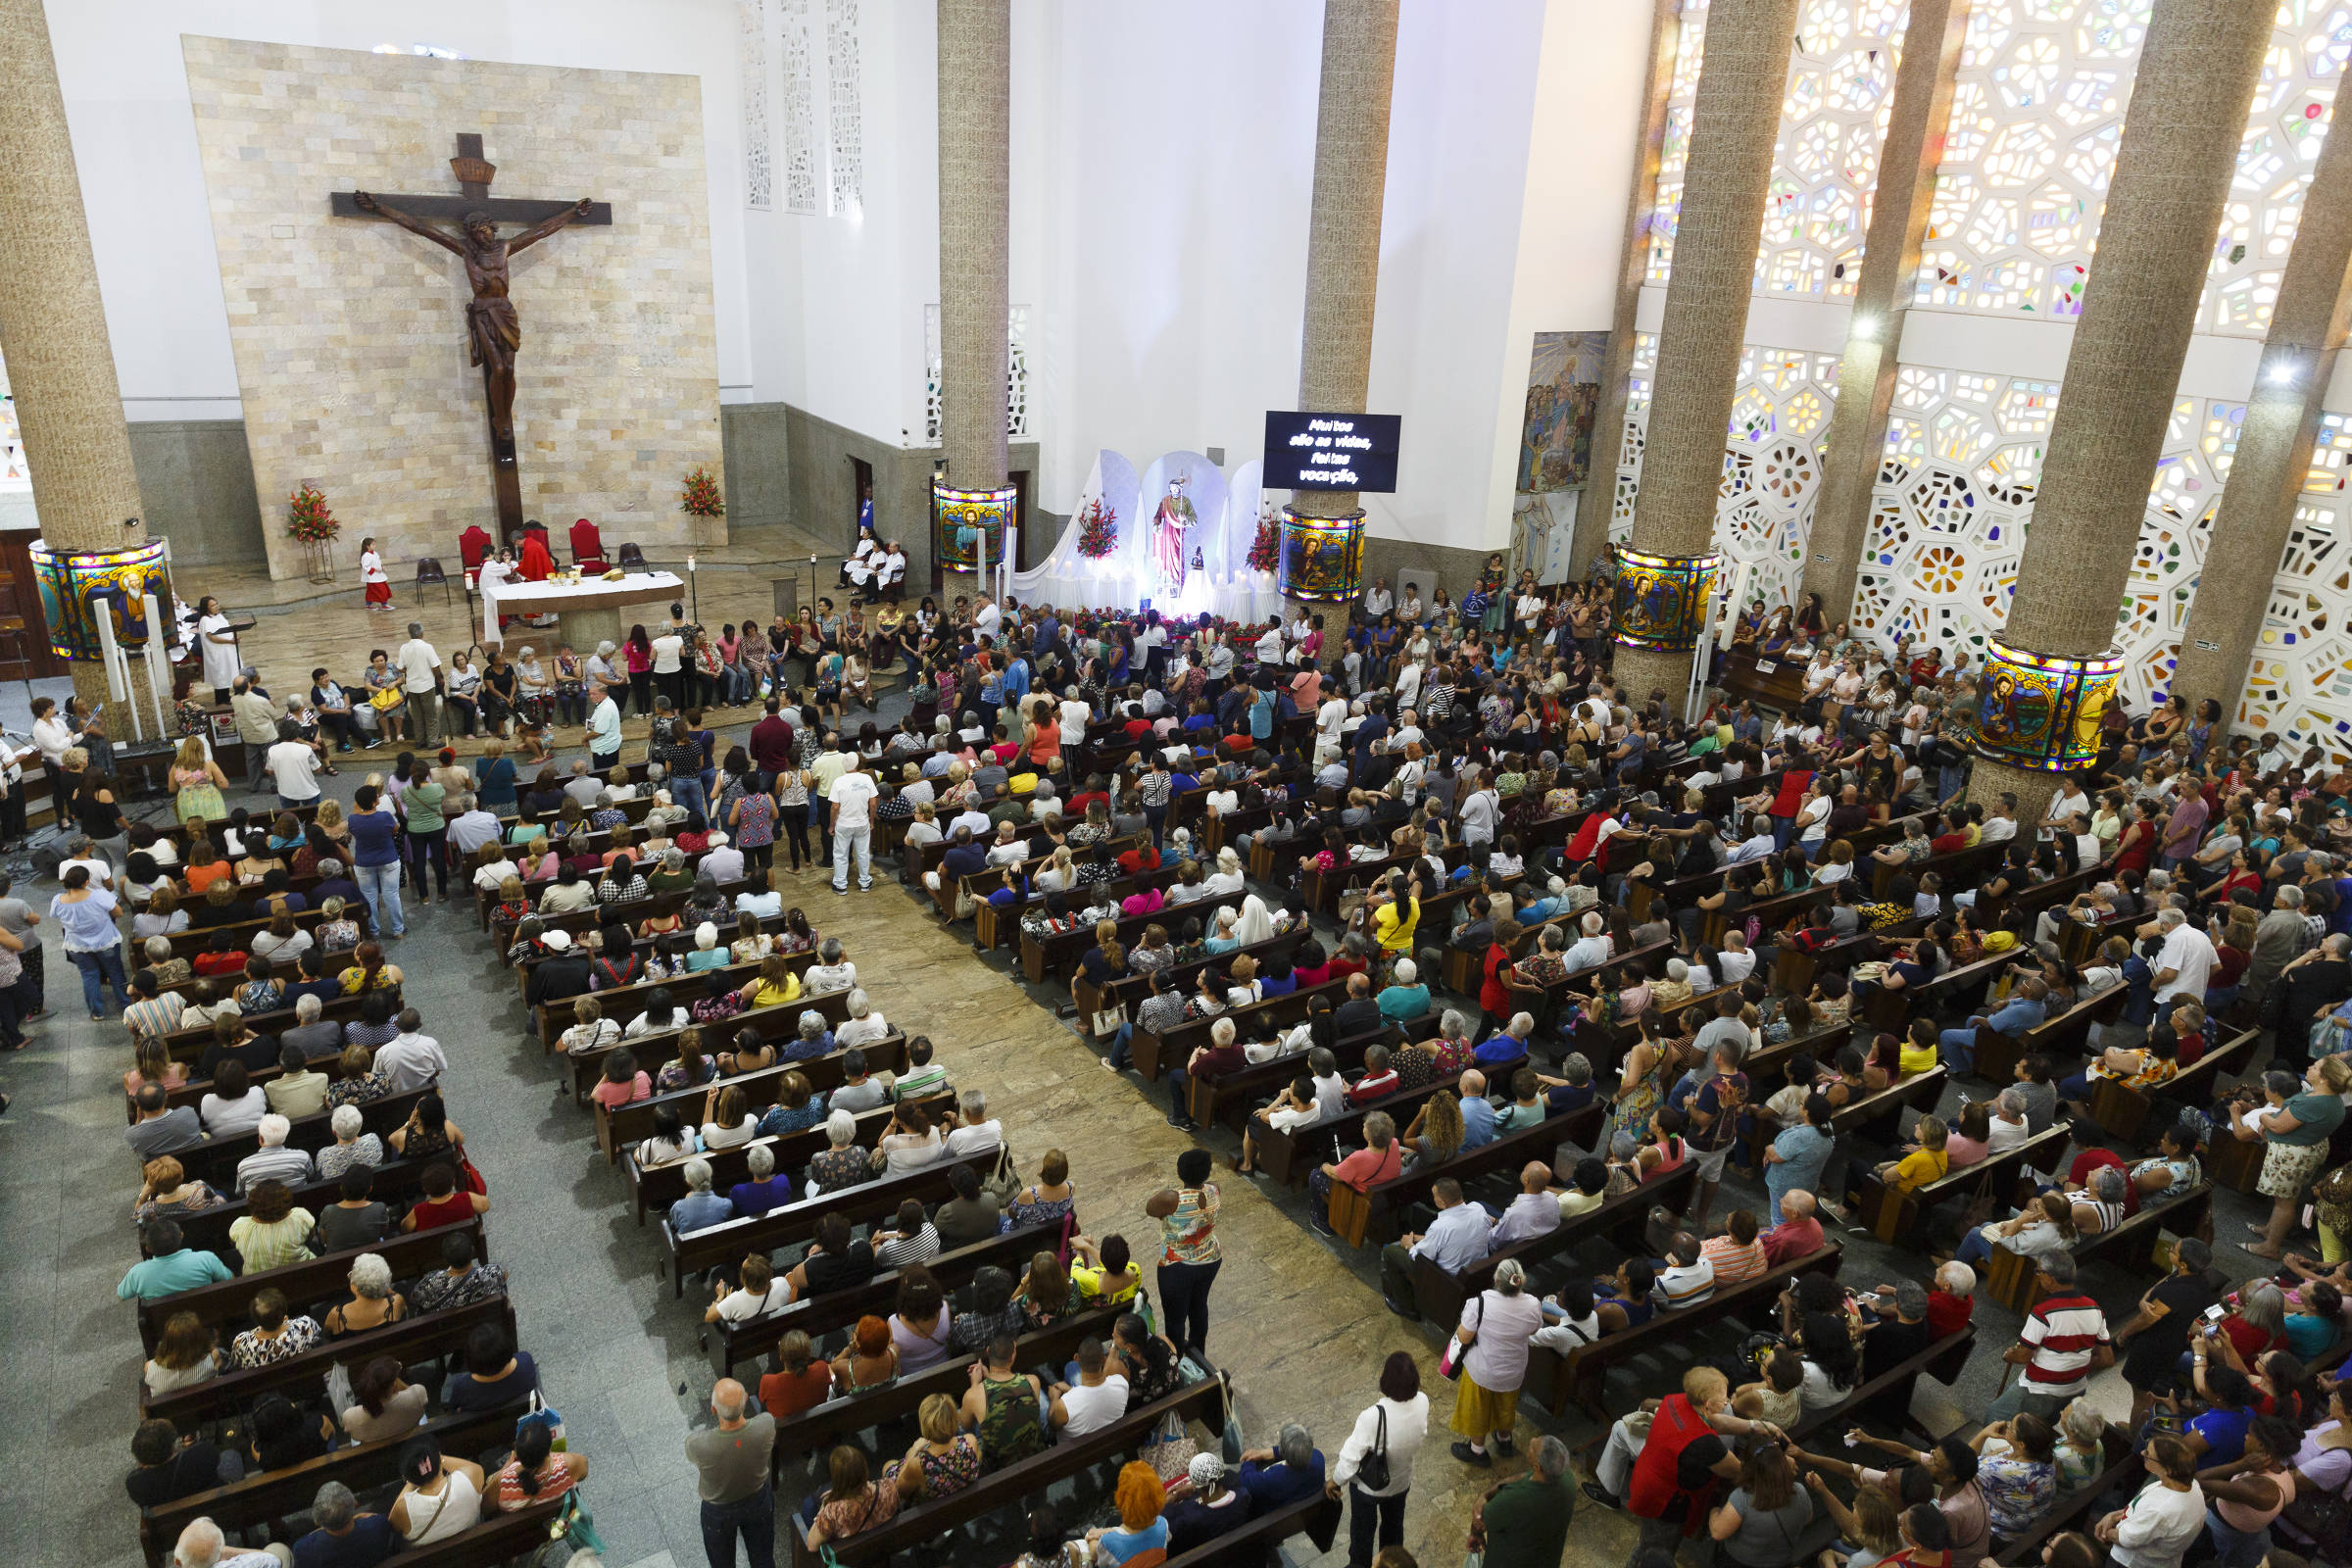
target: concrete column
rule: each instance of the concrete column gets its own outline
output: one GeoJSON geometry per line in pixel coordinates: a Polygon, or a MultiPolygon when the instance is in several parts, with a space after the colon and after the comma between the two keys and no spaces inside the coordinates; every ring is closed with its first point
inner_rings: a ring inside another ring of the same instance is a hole
{"type": "MultiPolygon", "coordinates": [[[[5,356],[36,493],[42,535],[50,544],[77,549],[118,549],[145,542],[146,530],[122,525],[143,514],[72,144],[41,0],[0,0],[0,97],[9,105],[0,122],[0,232],[7,236],[7,263],[0,267],[0,354],[5,356]]],[[[72,664],[76,693],[92,703],[106,699],[105,673],[97,662],[77,661],[72,664]]],[[[118,739],[128,739],[127,727],[109,726],[118,739]]]]}
{"type": "MultiPolygon", "coordinates": [[[[1796,21],[1797,0],[1715,0],[1708,17],[1672,271],[1667,293],[1633,537],[1635,548],[1667,557],[1704,554],[1712,545],[1718,488],[1753,283],[1754,267],[1796,21]]],[[[1619,647],[1614,658],[1621,688],[1637,706],[1654,688],[1678,700],[1690,676],[1690,655],[1619,647]]]]}
{"type": "MultiPolygon", "coordinates": [[[[2271,33],[2272,8],[2242,0],[2156,0],[2107,198],[2003,641],[2023,651],[2079,658],[2099,656],[2113,645],[2117,618],[2204,285],[2211,247],[2234,172],[2236,151],[2271,33]]],[[[2017,795],[2022,815],[2038,816],[2054,788],[2056,775],[1980,760],[1970,785],[1971,799],[1987,802],[2005,790],[2017,795]]]]}
{"type": "Polygon", "coordinates": [[[942,431],[949,482],[963,490],[1003,486],[1008,477],[1007,380],[1009,118],[1009,0],[937,0],[942,431]]]}
{"type": "Polygon", "coordinates": [[[2171,690],[2196,701],[2213,695],[2230,711],[2250,668],[2273,581],[2292,527],[2297,498],[2305,481],[2329,380],[2352,315],[2352,135],[2330,136],[2323,146],[2274,309],[2273,318],[2196,589],[2171,690]]]}
{"type": "Polygon", "coordinates": [[[1641,291],[1645,280],[1650,218],[1655,206],[1680,27],[1680,0],[1652,0],[1652,35],[1642,102],[1642,121],[1628,210],[1617,295],[1600,376],[1600,394],[1592,442],[1592,465],[1579,505],[1570,561],[1572,575],[1578,575],[1605,547],[1613,514],[1616,476],[1624,442],[1641,291]]]}
{"type": "MultiPolygon", "coordinates": [[[[1363,413],[1366,407],[1378,274],[1399,0],[1325,0],[1298,406],[1304,412],[1363,413]]],[[[1356,491],[1303,490],[1295,492],[1291,510],[1302,516],[1347,517],[1359,510],[1356,491]]]]}
{"type": "Polygon", "coordinates": [[[1849,617],[1896,380],[1897,357],[1905,312],[1916,291],[1917,272],[1971,0],[1913,0],[1901,52],[1836,404],[1823,445],[1823,476],[1809,538],[1802,589],[1821,596],[1831,623],[1849,617]]]}

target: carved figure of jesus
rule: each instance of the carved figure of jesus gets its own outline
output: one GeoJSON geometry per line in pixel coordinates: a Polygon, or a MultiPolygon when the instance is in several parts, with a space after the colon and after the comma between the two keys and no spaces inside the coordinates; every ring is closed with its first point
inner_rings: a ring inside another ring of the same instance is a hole
{"type": "Polygon", "coordinates": [[[521,340],[518,313],[510,296],[510,258],[552,234],[576,218],[585,217],[593,204],[587,197],[504,241],[498,239],[496,221],[486,211],[469,212],[461,220],[457,235],[362,191],[354,194],[355,204],[463,257],[473,295],[467,306],[467,323],[472,365],[484,368],[493,433],[500,442],[513,442],[513,407],[515,389],[514,359],[521,340]]]}

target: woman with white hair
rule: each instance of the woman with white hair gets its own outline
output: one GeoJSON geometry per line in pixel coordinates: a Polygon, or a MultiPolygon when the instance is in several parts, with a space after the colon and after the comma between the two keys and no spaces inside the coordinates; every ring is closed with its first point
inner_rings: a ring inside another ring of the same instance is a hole
{"type": "Polygon", "coordinates": [[[1238,851],[1228,844],[1218,851],[1214,870],[1204,879],[1209,897],[1235,897],[1247,892],[1247,884],[1238,851]]]}
{"type": "Polygon", "coordinates": [[[870,1172],[867,1156],[857,1146],[858,1125],[856,1116],[845,1108],[831,1111],[825,1123],[829,1148],[812,1158],[808,1173],[807,1195],[811,1196],[838,1191],[859,1184],[868,1179],[870,1172]]]}
{"type": "Polygon", "coordinates": [[[328,1122],[336,1143],[317,1153],[316,1164],[320,1181],[337,1180],[354,1166],[377,1167],[384,1162],[384,1150],[377,1135],[366,1129],[365,1116],[356,1104],[336,1106],[328,1122]]]}
{"type": "Polygon", "coordinates": [[[407,1315],[407,1300],[393,1289],[393,1276],[387,1260],[380,1253],[366,1252],[355,1259],[347,1277],[354,1298],[330,1310],[322,1324],[329,1339],[364,1332],[399,1321],[407,1315]]]}
{"type": "Polygon", "coordinates": [[[849,1017],[834,1030],[834,1041],[837,1049],[865,1046],[885,1038],[890,1032],[890,1026],[882,1014],[872,1007],[868,994],[861,988],[855,988],[851,993],[848,1003],[849,1017]]]}
{"type": "Polygon", "coordinates": [[[685,965],[688,972],[717,969],[727,966],[734,959],[730,949],[719,945],[717,928],[714,922],[705,921],[697,926],[694,933],[695,949],[687,955],[685,965]]]}
{"type": "Polygon", "coordinates": [[[1463,1365],[1450,1425],[1465,1440],[1452,1444],[1450,1451],[1457,1460],[1480,1467],[1491,1467],[1490,1449],[1506,1457],[1512,1454],[1511,1431],[1515,1423],[1519,1392],[1527,1369],[1529,1342],[1544,1324],[1541,1299],[1526,1291],[1525,1268],[1515,1259],[1506,1257],[1495,1266],[1492,1286],[1465,1303],[1454,1338],[1463,1348],[1463,1365]]]}

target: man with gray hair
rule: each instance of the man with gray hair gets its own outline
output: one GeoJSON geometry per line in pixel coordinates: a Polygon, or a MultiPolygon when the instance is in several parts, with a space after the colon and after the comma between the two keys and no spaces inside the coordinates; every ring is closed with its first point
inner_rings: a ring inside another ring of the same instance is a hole
{"type": "Polygon", "coordinates": [[[368,1568],[403,1550],[406,1545],[385,1515],[360,1512],[356,1496],[346,1485],[330,1481],[318,1487],[311,1511],[316,1530],[294,1543],[292,1560],[296,1568],[368,1568]]]}
{"type": "Polygon", "coordinates": [[[1325,1459],[1305,1427],[1294,1422],[1281,1427],[1275,1447],[1245,1450],[1233,1488],[1250,1499],[1250,1514],[1259,1517],[1325,1491],[1325,1459]]]}
{"type": "Polygon", "coordinates": [[[580,806],[583,811],[593,805],[603,783],[592,771],[586,758],[580,758],[571,764],[571,776],[563,787],[563,793],[580,806]]]}
{"type": "Polygon", "coordinates": [[[1876,1316],[1866,1318],[1867,1331],[1863,1345],[1864,1378],[1872,1380],[1928,1348],[1935,1337],[1928,1320],[1929,1293],[1927,1286],[1916,1279],[1906,1278],[1880,1287],[1874,1297],[1863,1298],[1876,1316]]]}
{"type": "Polygon", "coordinates": [[[945,1157],[956,1158],[1002,1147],[1004,1141],[1002,1121],[988,1118],[984,1092],[976,1088],[968,1088],[959,1093],[957,1109],[948,1119],[949,1130],[945,1139],[945,1157]]]}
{"type": "MultiPolygon", "coordinates": [[[[2160,1005],[2177,996],[2202,1000],[2211,974],[2218,962],[2218,954],[2210,938],[2178,907],[2167,907],[2159,912],[2154,927],[2164,942],[2154,963],[2155,998],[2160,1005]]],[[[2141,927],[2141,935],[2148,935],[2148,927],[2141,927]]]]}
{"type": "Polygon", "coordinates": [[[465,860],[470,861],[483,845],[498,842],[504,833],[499,818],[481,807],[476,796],[468,794],[456,801],[454,814],[449,815],[448,842],[454,852],[465,860]]]}
{"type": "Polygon", "coordinates": [[[820,994],[851,989],[857,985],[858,977],[856,963],[845,961],[843,945],[838,938],[827,937],[818,945],[817,961],[803,973],[804,989],[810,994],[820,994]]]}
{"type": "Polygon", "coordinates": [[[220,1527],[208,1517],[200,1517],[185,1527],[177,1540],[172,1560],[172,1568],[285,1568],[293,1562],[291,1547],[275,1544],[262,1550],[229,1549],[220,1527]]]}
{"type": "Polygon", "coordinates": [[[424,639],[421,622],[410,622],[409,637],[392,656],[391,664],[403,675],[406,695],[416,719],[414,743],[419,747],[431,744],[441,715],[441,694],[445,679],[441,659],[433,645],[424,639]]]}
{"type": "Polygon", "coordinates": [[[2003,1352],[2004,1361],[2024,1368],[2023,1376],[2009,1394],[1996,1400],[1988,1415],[2003,1416],[2019,1409],[2054,1422],[2066,1404],[2082,1393],[2092,1372],[2114,1361],[2113,1347],[2104,1315],[2094,1300],[2077,1288],[2077,1265],[2071,1253],[2055,1252],[2036,1257],[2036,1284],[2040,1298],[2020,1329],[2018,1342],[2003,1352]]]}
{"type": "Polygon", "coordinates": [[[688,1161],[682,1170],[689,1191],[671,1205],[666,1220],[674,1234],[681,1237],[734,1217],[733,1205],[728,1199],[712,1192],[713,1173],[708,1160],[696,1158],[688,1161]]]}
{"type": "Polygon", "coordinates": [[[1473,1506],[1470,1542],[1473,1550],[1483,1549],[1490,1560],[1551,1566],[1562,1560],[1575,1509],[1577,1489],[1570,1474],[1568,1447],[1559,1438],[1547,1435],[1532,1446],[1530,1471],[1504,1484],[1473,1506]]]}
{"type": "Polygon", "coordinates": [[[770,1459],[777,1434],[775,1416],[766,1412],[746,1418],[750,1397],[741,1382],[722,1378],[713,1387],[709,1404],[717,1426],[691,1434],[684,1444],[686,1455],[697,1467],[700,1515],[706,1553],[712,1568],[733,1568],[739,1535],[753,1568],[773,1568],[775,1532],[774,1496],[769,1477],[770,1459]]]}
{"type": "Polygon", "coordinates": [[[259,1146],[257,1152],[242,1158],[236,1168],[234,1193],[242,1199],[254,1184],[266,1181],[277,1181],[294,1188],[309,1182],[313,1173],[313,1160],[306,1151],[286,1148],[292,1125],[287,1116],[272,1111],[262,1116],[257,1129],[259,1146]]]}
{"type": "Polygon", "coordinates": [[[306,1059],[339,1054],[342,1041],[342,1026],[339,1022],[322,1019],[323,1003],[318,995],[306,992],[295,1001],[296,1025],[280,1032],[281,1046],[294,1046],[301,1050],[306,1059]]]}
{"type": "Polygon", "coordinates": [[[2027,1141],[2031,1136],[2029,1117],[2030,1103],[2024,1092],[2013,1086],[2002,1091],[1994,1100],[1987,1141],[1987,1157],[1999,1155],[2027,1141]]]}

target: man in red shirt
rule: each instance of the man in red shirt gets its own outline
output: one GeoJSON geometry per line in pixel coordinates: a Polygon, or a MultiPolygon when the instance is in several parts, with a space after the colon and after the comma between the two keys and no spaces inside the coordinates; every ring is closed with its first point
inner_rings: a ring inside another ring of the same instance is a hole
{"type": "Polygon", "coordinates": [[[1975,1271],[1967,1264],[1952,1259],[1937,1270],[1928,1299],[1927,1321],[1932,1339],[1937,1341],[1959,1333],[1972,1319],[1976,1282],[1975,1271]]]}
{"type": "Polygon", "coordinates": [[[1348,1102],[1352,1106],[1363,1106],[1396,1092],[1398,1088],[1398,1074],[1391,1065],[1392,1054],[1386,1045],[1373,1045],[1365,1052],[1365,1072],[1348,1091],[1348,1102]]]}
{"type": "Polygon", "coordinates": [[[1363,1119],[1367,1147],[1350,1152],[1336,1162],[1325,1162],[1308,1175],[1310,1226],[1323,1236],[1336,1238],[1337,1233],[1328,1220],[1328,1210],[1334,1183],[1344,1183],[1361,1194],[1376,1184],[1396,1179],[1401,1173],[1401,1148],[1393,1118],[1385,1112],[1373,1111],[1363,1119]]]}
{"type": "Polygon", "coordinates": [[[1761,1238],[1769,1264],[1775,1267],[1817,1251],[1825,1245],[1823,1228],[1815,1216],[1817,1204],[1813,1194],[1800,1190],[1786,1193],[1781,1203],[1782,1222],[1764,1233],[1761,1238]]]}
{"type": "Polygon", "coordinates": [[[1189,1082],[1195,1076],[1211,1079],[1240,1070],[1249,1063],[1232,1018],[1220,1017],[1210,1027],[1210,1044],[1195,1050],[1184,1066],[1170,1069],[1167,1076],[1171,1092],[1172,1109],[1167,1119],[1171,1125],[1189,1131],[1198,1130],[1198,1125],[1189,1112],[1189,1082]]]}
{"type": "MultiPolygon", "coordinates": [[[[1730,1417],[1728,1382],[1720,1372],[1702,1365],[1684,1374],[1683,1392],[1658,1401],[1647,1436],[1628,1468],[1622,1452],[1605,1452],[1594,1468],[1600,1480],[1583,1487],[1587,1495],[1606,1506],[1623,1508],[1640,1519],[1640,1551],[1660,1550],[1673,1555],[1687,1537],[1694,1537],[1704,1528],[1717,1480],[1736,1480],[1740,1465],[1719,1430],[1726,1427],[1755,1430],[1760,1424],[1730,1417]],[[1622,1476],[1623,1499],[1609,1491],[1610,1483],[1622,1476]]],[[[1619,1449],[1620,1423],[1612,1429],[1610,1449],[1619,1449]]]]}
{"type": "Polygon", "coordinates": [[[795,736],[792,726],[780,716],[781,703],[772,696],[765,704],[765,715],[752,727],[748,740],[748,749],[756,766],[764,774],[771,775],[794,766],[796,761],[794,754],[795,736]]]}

